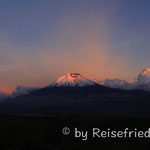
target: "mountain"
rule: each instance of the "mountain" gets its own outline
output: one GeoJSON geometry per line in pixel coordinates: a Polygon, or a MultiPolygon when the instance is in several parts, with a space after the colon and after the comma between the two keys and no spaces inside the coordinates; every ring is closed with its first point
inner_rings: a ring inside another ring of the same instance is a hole
{"type": "MultiPolygon", "coordinates": [[[[51,113],[68,114],[72,113],[83,114],[81,113],[88,114],[112,115],[121,115],[125,114],[127,115],[148,114],[150,115],[150,111],[149,107],[150,103],[149,98],[150,100],[150,93],[140,90],[126,90],[116,89],[104,86],[96,83],[77,73],[67,73],[46,87],[38,89],[35,89],[27,94],[21,95],[15,96],[17,97],[10,98],[5,101],[0,102],[0,112],[15,113],[42,113],[47,112],[51,113]]],[[[27,88],[22,88],[25,89],[27,88]]]]}
{"type": "Polygon", "coordinates": [[[91,86],[96,85],[96,83],[90,80],[78,73],[68,73],[64,75],[49,85],[52,87],[59,87],[63,86],[61,87],[71,86],[76,87],[74,86],[79,87],[91,86]]]}
{"type": "Polygon", "coordinates": [[[108,92],[116,92],[119,90],[117,89],[109,88],[94,82],[78,73],[68,73],[58,78],[56,81],[52,82],[48,87],[41,88],[43,89],[36,90],[30,93],[32,95],[51,95],[62,95],[64,96],[73,95],[74,97],[84,95],[89,96],[87,95],[98,93],[98,94],[108,92]]]}

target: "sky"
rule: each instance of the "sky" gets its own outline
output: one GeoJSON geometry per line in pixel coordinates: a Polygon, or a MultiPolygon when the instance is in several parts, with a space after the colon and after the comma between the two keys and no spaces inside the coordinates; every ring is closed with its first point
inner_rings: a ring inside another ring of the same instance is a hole
{"type": "Polygon", "coordinates": [[[91,79],[96,77],[101,79],[108,78],[117,78],[126,80],[130,82],[135,80],[140,71],[150,67],[150,2],[149,0],[78,0],[12,0],[0,0],[0,92],[10,93],[19,85],[39,87],[46,86],[59,77],[69,72],[78,72],[91,79]]]}

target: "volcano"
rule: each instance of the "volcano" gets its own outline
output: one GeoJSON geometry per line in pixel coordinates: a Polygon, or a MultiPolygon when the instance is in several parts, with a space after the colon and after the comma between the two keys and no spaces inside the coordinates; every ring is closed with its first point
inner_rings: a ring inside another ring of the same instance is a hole
{"type": "Polygon", "coordinates": [[[55,81],[50,84],[50,87],[63,87],[70,86],[77,87],[92,86],[96,85],[96,83],[90,80],[78,73],[68,73],[64,75],[55,81]]]}
{"type": "Polygon", "coordinates": [[[84,95],[88,96],[89,95],[93,93],[97,93],[110,92],[118,91],[118,90],[106,87],[95,82],[85,77],[79,73],[67,73],[51,83],[49,86],[45,87],[35,91],[31,92],[30,95],[38,95],[43,96],[50,95],[61,96],[59,95],[65,96],[69,96],[71,95],[75,97],[77,96],[84,95]]]}
{"type": "Polygon", "coordinates": [[[27,94],[17,96],[4,101],[0,103],[0,112],[5,113],[43,113],[43,112],[63,114],[77,113],[81,114],[85,112],[85,113],[110,115],[119,115],[121,114],[129,116],[132,114],[135,115],[141,113],[146,114],[150,114],[149,105],[150,93],[144,91],[136,90],[126,90],[116,89],[104,86],[94,82],[78,73],[67,73],[56,80],[49,85],[43,88],[37,89],[27,94]]]}

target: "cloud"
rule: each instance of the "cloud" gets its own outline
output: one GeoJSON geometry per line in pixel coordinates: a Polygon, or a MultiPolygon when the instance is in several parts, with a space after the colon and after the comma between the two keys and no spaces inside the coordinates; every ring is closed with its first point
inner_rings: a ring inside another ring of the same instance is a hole
{"type": "Polygon", "coordinates": [[[132,89],[138,89],[148,91],[150,91],[150,68],[143,70],[138,76],[136,80],[137,81],[135,81],[131,83],[128,82],[124,80],[116,79],[106,79],[104,80],[94,79],[95,82],[105,86],[108,87],[119,89],[131,90],[132,89]]]}
{"type": "Polygon", "coordinates": [[[12,96],[26,95],[31,94],[29,93],[33,91],[41,88],[36,87],[31,87],[23,86],[19,85],[21,86],[17,86],[16,90],[12,92],[12,96]]]}
{"type": "Polygon", "coordinates": [[[148,91],[150,91],[150,68],[144,70],[138,75],[137,80],[138,81],[133,82],[132,85],[133,88],[140,89],[148,91]]]}
{"type": "Polygon", "coordinates": [[[137,82],[140,84],[149,84],[150,82],[150,68],[144,70],[138,75],[137,82]]]}
{"type": "Polygon", "coordinates": [[[131,84],[128,82],[124,80],[116,79],[107,79],[103,80],[96,79],[92,80],[97,83],[105,86],[108,87],[119,89],[130,89],[131,84]]]}
{"type": "Polygon", "coordinates": [[[111,80],[109,79],[105,79],[104,84],[106,86],[119,89],[129,89],[130,84],[126,81],[125,80],[115,79],[111,80]]]}

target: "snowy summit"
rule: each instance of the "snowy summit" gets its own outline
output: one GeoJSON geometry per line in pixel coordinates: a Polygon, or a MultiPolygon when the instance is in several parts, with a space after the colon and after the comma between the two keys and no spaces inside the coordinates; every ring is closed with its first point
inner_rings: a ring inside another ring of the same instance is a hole
{"type": "Polygon", "coordinates": [[[62,87],[70,86],[74,86],[72,87],[79,86],[77,87],[92,86],[96,84],[96,83],[79,74],[80,73],[68,73],[64,75],[49,85],[55,87],[59,87],[64,86],[62,87]]]}

